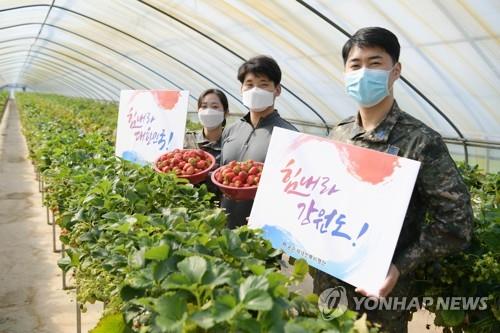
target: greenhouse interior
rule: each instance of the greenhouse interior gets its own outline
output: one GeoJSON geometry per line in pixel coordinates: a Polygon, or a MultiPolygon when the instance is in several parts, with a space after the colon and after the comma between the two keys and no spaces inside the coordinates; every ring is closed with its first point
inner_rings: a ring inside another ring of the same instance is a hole
{"type": "Polygon", "coordinates": [[[0,0],[0,319],[1,333],[250,332],[475,332],[500,332],[500,85],[500,2],[496,0],[44,0],[0,0]]]}

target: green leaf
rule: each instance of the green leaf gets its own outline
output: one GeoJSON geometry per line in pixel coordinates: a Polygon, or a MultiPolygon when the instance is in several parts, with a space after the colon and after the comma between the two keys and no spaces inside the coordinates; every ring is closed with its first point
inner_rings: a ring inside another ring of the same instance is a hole
{"type": "Polygon", "coordinates": [[[237,321],[237,328],[238,328],[237,332],[240,332],[259,333],[263,332],[263,330],[260,323],[258,322],[256,318],[248,318],[240,319],[242,318],[237,318],[236,323],[237,321]]]}
{"type": "Polygon", "coordinates": [[[124,285],[121,289],[120,292],[120,296],[124,301],[128,301],[134,299],[144,296],[144,290],[142,289],[136,289],[128,285],[124,285]]]}
{"type": "Polygon", "coordinates": [[[154,307],[154,308],[159,315],[155,318],[155,322],[161,330],[168,332],[182,332],[184,325],[184,323],[188,315],[187,312],[187,305],[186,300],[182,297],[178,295],[174,295],[166,296],[165,295],[160,297],[154,307]]]}
{"type": "Polygon", "coordinates": [[[303,281],[309,271],[309,265],[308,265],[306,260],[302,259],[300,259],[295,261],[292,276],[299,281],[303,281]]]}
{"type": "Polygon", "coordinates": [[[273,304],[272,299],[267,291],[261,290],[253,290],[247,293],[243,302],[246,308],[250,310],[267,311],[271,309],[273,304]]]}
{"type": "Polygon", "coordinates": [[[66,272],[72,267],[71,262],[71,258],[68,257],[70,256],[66,256],[59,259],[58,260],[57,265],[64,271],[62,272],[66,272]]]}
{"type": "Polygon", "coordinates": [[[252,276],[254,275],[247,277],[247,279],[240,285],[239,292],[239,298],[241,302],[245,302],[244,301],[246,297],[251,291],[260,290],[267,291],[269,284],[265,276],[252,276]]]}
{"type": "Polygon", "coordinates": [[[272,272],[268,274],[267,277],[270,287],[274,287],[278,285],[282,285],[286,283],[288,281],[288,277],[281,273],[277,272],[272,272]]]}
{"type": "Polygon", "coordinates": [[[214,326],[215,325],[215,321],[213,316],[210,311],[207,310],[203,311],[196,312],[189,318],[194,322],[200,327],[204,329],[208,329],[214,326]]]}
{"type": "Polygon", "coordinates": [[[158,246],[150,248],[151,249],[146,250],[144,255],[145,259],[155,260],[162,261],[160,260],[164,260],[168,257],[169,249],[169,248],[167,244],[163,244],[163,245],[158,246]]]}
{"type": "Polygon", "coordinates": [[[230,230],[225,230],[225,232],[223,233],[227,240],[227,243],[229,250],[241,249],[241,241],[239,237],[234,231],[230,230]]]}
{"type": "Polygon", "coordinates": [[[207,263],[205,259],[201,257],[197,256],[192,256],[185,259],[178,263],[178,267],[180,271],[186,275],[192,283],[200,283],[202,280],[202,278],[205,273],[207,269],[207,263]]]}
{"type": "Polygon", "coordinates": [[[174,256],[172,256],[166,260],[163,260],[157,263],[153,266],[153,275],[155,280],[157,281],[161,281],[171,273],[177,270],[176,264],[178,259],[174,256]]]}
{"type": "Polygon", "coordinates": [[[143,289],[152,287],[154,283],[153,284],[154,281],[152,272],[152,268],[148,265],[147,269],[143,269],[139,271],[134,271],[128,275],[126,281],[125,279],[125,283],[136,289],[143,289]]]}
{"type": "Polygon", "coordinates": [[[72,268],[73,267],[78,267],[80,263],[79,255],[78,254],[75,250],[71,249],[67,249],[66,252],[69,258],[70,258],[72,268]]]}
{"type": "Polygon", "coordinates": [[[213,288],[221,285],[230,283],[233,270],[229,267],[225,265],[212,265],[207,271],[203,278],[203,284],[211,286],[213,288]]]}
{"type": "Polygon", "coordinates": [[[100,319],[96,327],[89,332],[90,333],[126,333],[126,324],[121,313],[117,314],[110,314],[106,315],[100,319]]]}
{"type": "Polygon", "coordinates": [[[232,319],[236,313],[237,309],[236,310],[237,302],[234,296],[226,294],[217,298],[214,305],[214,319],[216,323],[222,322],[224,321],[228,321],[232,319]]]}
{"type": "Polygon", "coordinates": [[[174,272],[165,279],[161,284],[162,288],[169,289],[175,289],[180,288],[189,289],[189,287],[194,286],[193,282],[184,273],[178,272],[174,272]]]}
{"type": "MultiPolygon", "coordinates": [[[[484,242],[493,252],[498,253],[500,252],[500,242],[498,241],[500,238],[500,224],[491,224],[481,232],[478,235],[482,242],[484,242]]],[[[500,217],[498,217],[497,221],[500,221],[500,217]]]]}
{"type": "Polygon", "coordinates": [[[145,250],[146,249],[142,248],[140,250],[136,250],[132,252],[129,256],[128,261],[131,268],[141,268],[144,266],[145,262],[145,250]]]}
{"type": "Polygon", "coordinates": [[[115,221],[119,221],[124,215],[123,213],[113,212],[108,212],[102,215],[103,220],[104,219],[107,219],[115,221]]]}
{"type": "Polygon", "coordinates": [[[354,329],[359,333],[369,333],[369,331],[367,325],[367,316],[365,312],[359,319],[354,322],[354,329]]]}
{"type": "Polygon", "coordinates": [[[441,317],[443,321],[444,324],[451,327],[460,325],[464,320],[465,318],[465,312],[462,310],[444,310],[442,311],[441,312],[441,317]]]}
{"type": "Polygon", "coordinates": [[[296,323],[291,322],[287,322],[285,325],[285,333],[308,333],[307,330],[298,324],[296,323]]]}
{"type": "Polygon", "coordinates": [[[128,223],[116,223],[112,225],[108,228],[111,230],[117,231],[125,234],[128,233],[131,227],[132,226],[128,223]]]}
{"type": "Polygon", "coordinates": [[[262,275],[265,271],[265,266],[257,264],[253,264],[249,265],[250,270],[256,275],[262,275]]]}

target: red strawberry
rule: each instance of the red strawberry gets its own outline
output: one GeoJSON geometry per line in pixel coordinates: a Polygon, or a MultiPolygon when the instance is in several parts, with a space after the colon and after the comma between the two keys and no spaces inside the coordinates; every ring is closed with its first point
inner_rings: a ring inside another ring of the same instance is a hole
{"type": "Polygon", "coordinates": [[[216,182],[217,180],[220,184],[221,183],[223,182],[223,178],[221,173],[220,172],[216,174],[215,176],[216,182]]]}
{"type": "Polygon", "coordinates": [[[231,171],[229,172],[224,175],[223,176],[224,180],[227,180],[231,182],[233,179],[234,177],[235,179],[235,174],[231,171]]]}
{"type": "Polygon", "coordinates": [[[205,160],[200,160],[196,163],[196,167],[200,169],[205,169],[207,167],[206,162],[205,160]]]}
{"type": "Polygon", "coordinates": [[[186,170],[185,169],[185,174],[187,175],[191,175],[195,173],[194,170],[195,170],[193,166],[191,165],[190,164],[186,170]]]}
{"type": "Polygon", "coordinates": [[[252,166],[249,170],[248,173],[251,175],[257,175],[259,172],[258,168],[256,166],[252,166]]]}
{"type": "Polygon", "coordinates": [[[238,176],[241,180],[242,182],[246,182],[247,176],[248,178],[248,173],[245,171],[240,171],[238,174],[238,176]]]}

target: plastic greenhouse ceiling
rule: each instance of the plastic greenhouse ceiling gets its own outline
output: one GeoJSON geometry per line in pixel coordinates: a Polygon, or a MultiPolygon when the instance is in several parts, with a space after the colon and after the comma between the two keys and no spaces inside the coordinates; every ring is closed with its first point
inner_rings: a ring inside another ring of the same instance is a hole
{"type": "Polygon", "coordinates": [[[64,0],[44,1],[0,0],[0,86],[107,100],[118,100],[121,89],[184,89],[190,91],[190,111],[196,110],[196,97],[206,88],[219,87],[229,96],[231,114],[241,114],[247,112],[240,100],[240,85],[236,78],[237,69],[244,60],[258,54],[266,54],[275,58],[283,71],[283,91],[276,106],[284,117],[299,125],[302,130],[326,136],[329,127],[355,112],[357,106],[344,92],[341,49],[350,34],[364,26],[382,26],[394,32],[402,45],[401,58],[403,79],[396,84],[395,96],[401,108],[429,125],[445,136],[453,154],[462,158],[467,150],[469,160],[500,163],[500,3],[494,0],[431,1],[387,0],[326,0],[322,1],[262,0],[175,0],[134,1],[130,0],[64,0]]]}

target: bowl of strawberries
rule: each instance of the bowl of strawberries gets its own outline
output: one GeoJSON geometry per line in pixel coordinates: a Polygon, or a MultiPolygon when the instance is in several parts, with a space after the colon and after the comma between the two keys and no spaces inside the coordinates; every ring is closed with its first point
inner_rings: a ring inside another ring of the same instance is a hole
{"type": "Polygon", "coordinates": [[[214,156],[200,149],[176,149],[160,156],[153,165],[154,170],[161,173],[173,172],[180,178],[188,179],[191,184],[197,184],[205,180],[216,163],[214,156]]]}
{"type": "Polygon", "coordinates": [[[229,163],[220,167],[213,172],[211,176],[212,181],[221,191],[225,196],[233,200],[250,200],[255,197],[257,189],[263,169],[263,163],[250,160],[242,162],[232,161],[229,163]]]}

